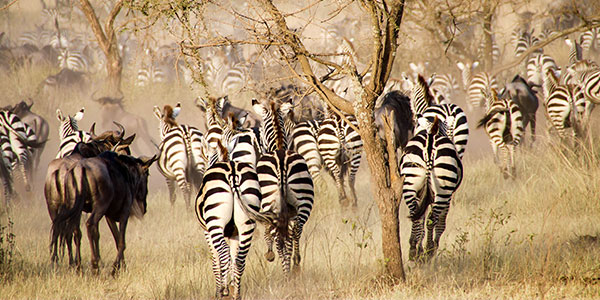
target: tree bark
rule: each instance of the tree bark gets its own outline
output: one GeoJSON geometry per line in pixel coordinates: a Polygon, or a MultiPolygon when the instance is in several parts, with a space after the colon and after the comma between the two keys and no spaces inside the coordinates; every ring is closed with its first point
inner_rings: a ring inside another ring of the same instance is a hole
{"type": "Polygon", "coordinates": [[[484,11],[483,24],[484,47],[483,51],[484,57],[484,69],[488,72],[493,70],[493,50],[492,27],[492,19],[495,12],[495,6],[489,2],[492,2],[488,0],[484,2],[484,11]]]}
{"type": "Polygon", "coordinates": [[[103,29],[97,16],[89,0],[80,0],[81,9],[90,24],[98,43],[106,58],[107,84],[107,88],[109,92],[121,92],[122,66],[122,59],[119,53],[118,46],[118,42],[114,28],[114,22],[120,11],[123,5],[123,0],[118,0],[115,4],[108,16],[106,22],[104,29],[103,29]]]}

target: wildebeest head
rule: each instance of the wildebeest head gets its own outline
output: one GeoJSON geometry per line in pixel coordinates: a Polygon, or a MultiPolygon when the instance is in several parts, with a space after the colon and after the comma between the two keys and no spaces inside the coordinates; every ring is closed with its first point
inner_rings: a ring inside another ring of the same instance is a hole
{"type": "Polygon", "coordinates": [[[149,169],[153,162],[154,162],[159,158],[155,155],[152,157],[142,157],[134,159],[135,163],[134,165],[129,165],[137,170],[131,173],[135,175],[133,177],[134,183],[134,202],[132,208],[132,214],[137,217],[140,218],[146,213],[147,209],[147,196],[148,190],[147,186],[149,173],[149,169]]]}
{"type": "Polygon", "coordinates": [[[14,105],[11,109],[11,111],[20,117],[29,112],[30,112],[30,108],[31,108],[33,104],[33,100],[29,106],[24,100],[14,105]]]}
{"type": "Polygon", "coordinates": [[[93,97],[97,91],[93,93],[92,94],[92,100],[99,103],[101,105],[117,105],[121,106],[124,98],[124,96],[121,92],[120,97],[115,97],[105,96],[97,98],[93,97]]]}

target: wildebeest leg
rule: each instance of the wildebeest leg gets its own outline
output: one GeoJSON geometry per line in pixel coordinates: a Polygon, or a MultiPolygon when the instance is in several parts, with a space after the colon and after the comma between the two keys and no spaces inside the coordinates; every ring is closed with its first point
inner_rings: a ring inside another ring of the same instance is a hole
{"type": "Polygon", "coordinates": [[[129,216],[129,213],[124,213],[122,217],[120,218],[119,223],[119,239],[117,247],[118,252],[117,257],[113,265],[113,269],[112,274],[115,275],[117,271],[121,268],[121,266],[125,267],[124,256],[124,252],[126,247],[125,238],[125,234],[128,220],[129,216]]]}
{"type": "MultiPolygon", "coordinates": [[[[74,235],[75,253],[75,265],[78,271],[81,267],[81,241],[82,235],[81,230],[79,226],[77,226],[74,231],[74,235]]],[[[78,219],[77,224],[79,224],[79,220],[78,219]]]]}
{"type": "Polygon", "coordinates": [[[90,247],[92,255],[91,256],[91,261],[92,267],[97,273],[98,269],[98,264],[100,259],[99,244],[99,237],[98,224],[103,215],[95,211],[93,211],[88,219],[86,223],[89,242],[90,242],[90,247]]]}
{"type": "Polygon", "coordinates": [[[119,230],[115,221],[109,218],[106,218],[107,224],[109,226],[109,230],[110,229],[114,239],[116,248],[118,249],[119,245],[119,230]]]}
{"type": "Polygon", "coordinates": [[[534,141],[535,143],[536,135],[536,118],[534,113],[532,117],[530,117],[530,122],[531,140],[532,140],[531,143],[532,143],[531,146],[533,146],[534,141]]]}

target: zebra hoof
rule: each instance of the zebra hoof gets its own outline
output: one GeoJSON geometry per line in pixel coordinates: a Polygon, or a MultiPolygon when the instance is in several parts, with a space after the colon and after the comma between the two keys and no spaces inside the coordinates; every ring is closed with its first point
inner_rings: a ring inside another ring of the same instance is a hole
{"type": "Polygon", "coordinates": [[[267,251],[269,252],[265,253],[265,257],[269,262],[273,262],[275,258],[275,255],[273,251],[267,251]]]}

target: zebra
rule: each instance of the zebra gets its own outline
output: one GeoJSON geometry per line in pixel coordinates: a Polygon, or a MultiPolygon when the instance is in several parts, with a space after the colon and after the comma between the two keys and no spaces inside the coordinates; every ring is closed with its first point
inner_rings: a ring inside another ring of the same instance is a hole
{"type": "Polygon", "coordinates": [[[505,98],[499,99],[495,90],[485,96],[489,102],[486,114],[478,123],[478,128],[485,127],[486,132],[490,140],[496,164],[499,166],[505,178],[516,176],[516,169],[514,161],[514,157],[515,149],[519,144],[523,135],[524,128],[523,125],[523,117],[518,105],[511,99],[505,98]],[[500,162],[498,156],[498,148],[503,152],[503,163],[500,162]]]}
{"type": "MultiPolygon", "coordinates": [[[[29,177],[31,177],[32,167],[32,150],[39,147],[41,143],[38,143],[36,134],[29,125],[23,122],[16,114],[6,110],[0,110],[0,136],[3,136],[0,146],[2,159],[10,177],[13,169],[19,168],[24,184],[25,190],[30,192],[31,188],[29,181],[29,177]]],[[[9,198],[8,192],[12,190],[8,184],[11,180],[7,178],[4,182],[6,199],[7,203],[9,198]]]]}
{"type": "Polygon", "coordinates": [[[432,96],[428,85],[424,78],[419,75],[417,79],[417,84],[413,87],[413,91],[411,101],[411,107],[413,119],[413,125],[416,128],[415,133],[420,131],[418,120],[424,117],[429,123],[433,123],[435,118],[445,124],[443,124],[446,129],[446,134],[454,144],[460,159],[463,157],[468,141],[469,132],[467,116],[462,109],[458,105],[451,103],[434,104],[432,100],[432,96]]]}
{"type": "Polygon", "coordinates": [[[58,57],[59,67],[65,69],[69,69],[78,72],[87,72],[89,68],[88,60],[84,54],[81,51],[71,50],[67,48],[62,48],[58,57]]]}
{"type": "Polygon", "coordinates": [[[473,71],[479,64],[477,61],[471,64],[459,62],[457,64],[458,68],[461,70],[463,83],[465,88],[464,88],[468,95],[467,107],[471,112],[476,107],[482,107],[486,103],[482,93],[488,92],[489,94],[490,89],[497,89],[498,87],[496,79],[486,72],[481,72],[473,76],[473,71]]]}
{"type": "Polygon", "coordinates": [[[189,131],[191,127],[179,125],[175,120],[180,111],[180,106],[174,108],[166,104],[162,110],[158,107],[154,105],[154,115],[159,121],[159,125],[161,142],[159,148],[158,166],[159,170],[166,180],[169,192],[169,200],[173,206],[176,198],[175,191],[175,181],[182,191],[185,202],[189,207],[192,189],[191,183],[200,182],[202,174],[206,167],[207,155],[201,153],[207,151],[203,147],[204,142],[201,134],[195,138],[199,139],[197,148],[198,155],[194,155],[192,149],[193,145],[190,140],[194,133],[189,131]]]}
{"type": "Polygon", "coordinates": [[[79,142],[88,143],[92,138],[89,132],[79,130],[77,123],[83,118],[84,114],[84,108],[81,108],[74,116],[64,115],[60,109],[56,110],[57,118],[60,123],[59,130],[60,144],[58,153],[56,158],[60,158],[64,157],[72,152],[72,151],[79,142]]]}
{"type": "Polygon", "coordinates": [[[558,67],[555,61],[551,56],[544,54],[533,55],[528,61],[527,64],[527,80],[530,86],[538,88],[542,86],[543,77],[549,69],[554,72],[558,70],[558,67]]]}
{"type": "Polygon", "coordinates": [[[205,173],[200,190],[195,202],[195,210],[198,221],[204,230],[206,241],[212,253],[212,267],[216,282],[216,299],[229,295],[229,285],[233,280],[233,299],[241,299],[241,279],[245,266],[245,260],[250,250],[251,242],[257,222],[248,215],[258,215],[262,198],[258,176],[253,164],[228,160],[227,150],[218,140],[217,144],[219,152],[212,156],[217,161],[211,164],[205,173]]]}
{"type": "Polygon", "coordinates": [[[165,72],[162,67],[155,64],[147,64],[149,65],[144,65],[139,68],[137,72],[137,75],[135,83],[136,86],[144,87],[154,83],[159,83],[166,82],[166,76],[165,72]]]}
{"type": "Polygon", "coordinates": [[[545,83],[545,89],[548,94],[545,104],[546,112],[548,118],[553,127],[557,132],[560,138],[564,139],[566,135],[565,130],[569,127],[573,129],[573,137],[577,137],[582,135],[586,121],[586,102],[582,90],[576,85],[570,85],[560,84],[553,71],[548,70],[546,74],[545,83]]]}
{"type": "Polygon", "coordinates": [[[573,64],[581,60],[582,60],[582,52],[583,50],[581,45],[579,41],[570,39],[571,38],[566,38],[565,41],[570,50],[569,53],[569,64],[573,64]]]}
{"type": "Polygon", "coordinates": [[[358,122],[354,116],[346,115],[344,119],[338,115],[329,112],[327,117],[320,123],[317,138],[318,147],[324,164],[334,177],[338,191],[338,196],[339,203],[343,206],[348,205],[347,195],[344,186],[344,181],[347,180],[350,190],[351,202],[353,207],[357,207],[357,198],[355,188],[355,182],[356,174],[360,166],[363,143],[359,133],[348,124],[348,120],[353,126],[358,127],[358,122]]]}
{"type": "MultiPolygon", "coordinates": [[[[291,150],[286,150],[287,144],[285,140],[289,133],[284,133],[283,114],[280,108],[272,102],[265,105],[253,98],[252,102],[254,109],[264,118],[261,127],[261,138],[264,142],[262,155],[257,162],[257,170],[262,198],[260,209],[260,213],[267,218],[267,228],[265,232],[265,239],[267,243],[267,252],[265,256],[270,262],[275,258],[272,250],[273,242],[277,241],[277,247],[284,273],[289,274],[292,259],[296,268],[299,264],[301,259],[299,251],[299,242],[303,228],[310,215],[314,201],[314,185],[305,159],[299,154],[291,150]]],[[[284,111],[290,108],[284,106],[284,111]]]]}
{"type": "Polygon", "coordinates": [[[583,92],[587,101],[590,101],[595,104],[600,104],[600,67],[595,63],[591,61],[586,60],[582,60],[572,65],[567,69],[569,73],[572,77],[575,84],[579,85],[583,92]]]}
{"type": "MultiPolygon", "coordinates": [[[[540,39],[536,36],[535,37],[534,29],[529,30],[531,31],[525,30],[518,30],[513,32],[513,38],[515,42],[515,56],[520,56],[530,48],[540,43],[540,39]]],[[[540,49],[536,49],[532,54],[536,55],[537,54],[542,54],[544,50],[540,49]]]]}
{"type": "Polygon", "coordinates": [[[432,92],[434,97],[434,101],[439,104],[442,103],[449,103],[453,92],[459,89],[458,83],[454,77],[450,74],[437,74],[433,73],[432,76],[432,81],[429,87],[432,92]]]}
{"type": "Polygon", "coordinates": [[[451,139],[446,135],[444,123],[434,117],[432,124],[425,118],[418,118],[419,130],[409,142],[401,159],[400,172],[403,179],[402,197],[410,211],[409,216],[412,221],[411,235],[409,241],[410,246],[409,259],[414,260],[431,258],[437,250],[441,236],[445,229],[446,220],[452,196],[461,184],[463,173],[463,167],[455,146],[451,139]],[[424,235],[424,225],[425,213],[432,206],[427,218],[427,240],[425,251],[423,251],[422,242],[424,235]]]}
{"type": "Polygon", "coordinates": [[[584,32],[579,35],[579,42],[581,46],[582,50],[587,51],[587,57],[591,56],[592,53],[596,53],[600,48],[600,28],[594,28],[584,32]]]}

